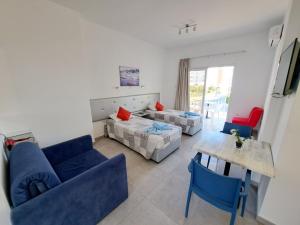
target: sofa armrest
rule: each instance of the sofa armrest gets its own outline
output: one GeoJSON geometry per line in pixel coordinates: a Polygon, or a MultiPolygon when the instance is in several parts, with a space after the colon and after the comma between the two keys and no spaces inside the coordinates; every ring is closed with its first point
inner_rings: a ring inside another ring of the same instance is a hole
{"type": "Polygon", "coordinates": [[[92,149],[93,147],[92,139],[90,135],[86,135],[81,137],[80,137],[64,142],[44,148],[42,149],[48,159],[52,165],[55,165],[60,163],[68,159],[83,153],[92,149]]]}
{"type": "Polygon", "coordinates": [[[128,197],[128,190],[126,166],[125,156],[120,154],[85,172],[75,177],[23,204],[17,207],[12,209],[11,217],[14,225],[60,225],[64,224],[81,225],[94,225],[115,208],[128,197]]]}

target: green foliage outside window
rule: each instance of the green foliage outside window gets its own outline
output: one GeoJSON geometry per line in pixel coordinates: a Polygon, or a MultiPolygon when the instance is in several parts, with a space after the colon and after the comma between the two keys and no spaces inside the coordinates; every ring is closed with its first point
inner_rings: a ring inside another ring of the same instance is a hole
{"type": "Polygon", "coordinates": [[[190,97],[193,98],[197,98],[203,95],[203,91],[204,87],[203,85],[191,85],[190,88],[190,97]]]}

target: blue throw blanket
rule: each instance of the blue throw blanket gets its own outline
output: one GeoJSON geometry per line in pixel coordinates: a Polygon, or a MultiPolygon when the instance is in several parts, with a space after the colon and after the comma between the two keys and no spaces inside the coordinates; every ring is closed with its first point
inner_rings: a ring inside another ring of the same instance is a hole
{"type": "Polygon", "coordinates": [[[147,133],[158,135],[162,134],[163,131],[168,130],[172,130],[172,128],[167,124],[159,123],[155,122],[151,125],[153,126],[148,128],[145,130],[147,133]]]}
{"type": "Polygon", "coordinates": [[[192,112],[185,112],[181,115],[179,116],[186,118],[196,116],[200,116],[200,114],[192,112]]]}

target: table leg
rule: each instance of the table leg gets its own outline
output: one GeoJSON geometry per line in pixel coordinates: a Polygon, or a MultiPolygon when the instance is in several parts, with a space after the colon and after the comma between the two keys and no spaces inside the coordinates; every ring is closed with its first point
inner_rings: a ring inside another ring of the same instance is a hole
{"type": "Polygon", "coordinates": [[[249,190],[251,183],[251,175],[252,171],[251,170],[247,169],[245,180],[244,190],[245,194],[243,197],[243,201],[241,215],[243,218],[246,206],[247,199],[249,194],[249,190]]]}
{"type": "Polygon", "coordinates": [[[230,171],[231,163],[227,162],[225,163],[224,174],[223,172],[224,176],[228,176],[230,171]]]}
{"type": "Polygon", "coordinates": [[[208,156],[207,168],[208,168],[210,163],[211,157],[212,156],[208,156]]]}
{"type": "Polygon", "coordinates": [[[208,114],[209,103],[207,103],[207,110],[206,115],[206,119],[209,119],[208,114]]]}
{"type": "Polygon", "coordinates": [[[197,154],[198,158],[197,156],[198,162],[200,165],[201,163],[202,157],[202,153],[198,152],[197,154]]]}

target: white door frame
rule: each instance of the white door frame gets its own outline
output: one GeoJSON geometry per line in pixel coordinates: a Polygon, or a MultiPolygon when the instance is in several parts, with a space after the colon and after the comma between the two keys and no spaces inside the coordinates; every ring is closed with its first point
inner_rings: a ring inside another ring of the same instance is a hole
{"type": "Polygon", "coordinates": [[[201,109],[201,113],[203,116],[204,110],[204,105],[205,97],[206,87],[207,75],[207,71],[208,67],[201,67],[199,68],[190,68],[189,71],[189,75],[190,77],[190,72],[193,71],[204,71],[204,82],[203,93],[202,104],[201,109]]]}
{"type": "MultiPolygon", "coordinates": [[[[225,65],[214,66],[210,65],[212,66],[198,67],[190,68],[189,70],[189,74],[192,71],[204,71],[205,73],[203,93],[203,96],[201,109],[201,113],[203,116],[204,110],[204,106],[206,94],[207,76],[208,75],[207,73],[209,68],[218,67],[230,67],[230,66],[234,67],[233,75],[231,83],[233,83],[233,81],[236,65],[234,64],[223,64],[225,65]]],[[[231,86],[230,94],[229,98],[231,99],[232,93],[232,84],[231,86]]],[[[230,105],[230,101],[228,104],[227,115],[228,118],[228,113],[230,105]]]]}

